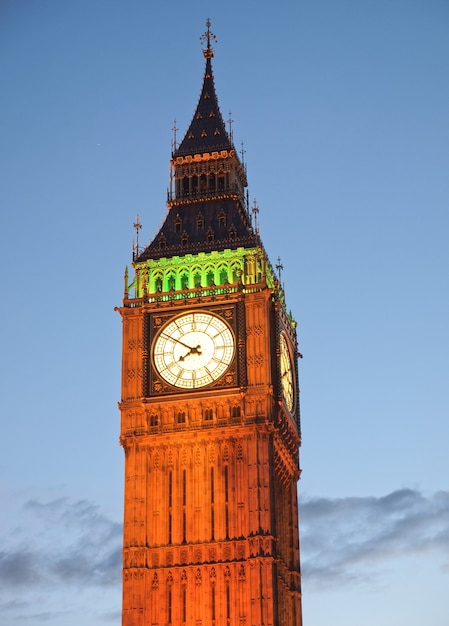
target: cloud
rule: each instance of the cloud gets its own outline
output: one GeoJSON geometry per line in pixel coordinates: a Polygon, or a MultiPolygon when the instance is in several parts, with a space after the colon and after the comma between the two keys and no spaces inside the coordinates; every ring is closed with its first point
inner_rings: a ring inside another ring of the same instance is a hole
{"type": "Polygon", "coordinates": [[[20,513],[19,521],[2,542],[3,548],[0,552],[0,588],[52,588],[56,585],[108,586],[120,583],[121,555],[121,524],[112,521],[102,514],[98,507],[86,501],[71,502],[64,497],[47,502],[29,501],[24,504],[20,513]]]}
{"type": "MultiPolygon", "coordinates": [[[[58,498],[47,501],[29,499],[21,507],[13,522],[2,530],[0,542],[0,615],[12,616],[10,620],[36,624],[50,622],[71,624],[81,620],[85,623],[116,623],[119,619],[122,529],[121,524],[108,518],[98,506],[85,500],[73,501],[67,498],[58,498]]],[[[401,489],[382,497],[308,498],[300,502],[301,553],[304,584],[310,590],[372,583],[381,580],[382,568],[405,555],[440,554],[442,567],[449,568],[449,492],[440,492],[427,496],[416,490],[401,489]]]]}
{"type": "Polygon", "coordinates": [[[346,583],[372,581],[377,567],[395,558],[407,555],[431,552],[442,556],[444,568],[449,562],[449,492],[443,491],[427,496],[416,490],[402,488],[383,497],[351,497],[335,499],[321,498],[309,498],[300,503],[300,516],[302,547],[302,577],[312,586],[318,582],[320,587],[346,583]]]}

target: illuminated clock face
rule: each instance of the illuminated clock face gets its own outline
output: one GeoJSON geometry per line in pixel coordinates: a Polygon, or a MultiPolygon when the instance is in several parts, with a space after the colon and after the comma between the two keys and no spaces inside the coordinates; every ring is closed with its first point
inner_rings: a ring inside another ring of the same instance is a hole
{"type": "Polygon", "coordinates": [[[198,311],[181,315],[168,322],[159,332],[154,342],[153,349],[153,360],[155,368],[164,380],[175,387],[183,389],[197,389],[213,383],[225,373],[233,359],[235,351],[235,339],[230,327],[219,317],[208,312],[198,311]]]}
{"type": "Polygon", "coordinates": [[[294,406],[294,387],[292,366],[292,362],[289,349],[284,334],[280,334],[280,367],[282,391],[284,401],[289,412],[292,413],[294,406]]]}

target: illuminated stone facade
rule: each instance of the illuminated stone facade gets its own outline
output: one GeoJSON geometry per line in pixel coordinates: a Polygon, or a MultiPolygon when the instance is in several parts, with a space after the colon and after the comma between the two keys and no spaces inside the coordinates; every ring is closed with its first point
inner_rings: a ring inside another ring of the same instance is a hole
{"type": "Polygon", "coordinates": [[[126,271],[123,305],[119,308],[123,323],[121,441],[125,454],[125,496],[123,562],[123,626],[301,626],[301,605],[297,492],[300,440],[296,324],[285,309],[283,292],[265,252],[245,197],[246,173],[223,122],[216,97],[212,71],[211,33],[208,25],[205,50],[206,65],[201,97],[188,131],[179,147],[175,144],[171,162],[171,184],[166,221],[148,247],[135,253],[132,279],[126,271]]]}

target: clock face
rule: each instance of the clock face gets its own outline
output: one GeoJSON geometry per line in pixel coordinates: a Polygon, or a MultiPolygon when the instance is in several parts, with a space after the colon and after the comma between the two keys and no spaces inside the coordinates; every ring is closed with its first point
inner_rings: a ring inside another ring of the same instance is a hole
{"type": "Polygon", "coordinates": [[[289,412],[292,413],[294,406],[294,388],[293,375],[292,362],[289,349],[284,334],[280,334],[280,367],[282,391],[284,401],[289,412]]]}
{"type": "Polygon", "coordinates": [[[198,389],[214,382],[225,373],[232,361],[235,353],[235,339],[230,327],[219,317],[208,312],[199,311],[181,315],[168,322],[159,332],[153,344],[153,359],[154,365],[160,376],[167,382],[175,387],[183,389],[198,389]]]}

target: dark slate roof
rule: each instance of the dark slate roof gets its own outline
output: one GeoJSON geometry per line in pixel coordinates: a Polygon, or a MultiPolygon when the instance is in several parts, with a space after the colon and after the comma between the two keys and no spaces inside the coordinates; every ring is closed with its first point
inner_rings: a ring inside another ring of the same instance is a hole
{"type": "Polygon", "coordinates": [[[179,256],[215,250],[234,249],[241,247],[253,247],[261,245],[260,239],[251,226],[249,216],[239,201],[228,196],[205,201],[199,201],[171,208],[164,223],[155,238],[135,260],[137,262],[165,257],[179,256]]]}
{"type": "Polygon", "coordinates": [[[225,150],[235,149],[226,129],[219,107],[215,89],[212,68],[211,58],[207,56],[202,89],[198,103],[192,120],[183,140],[173,154],[174,157],[225,150]]]}

